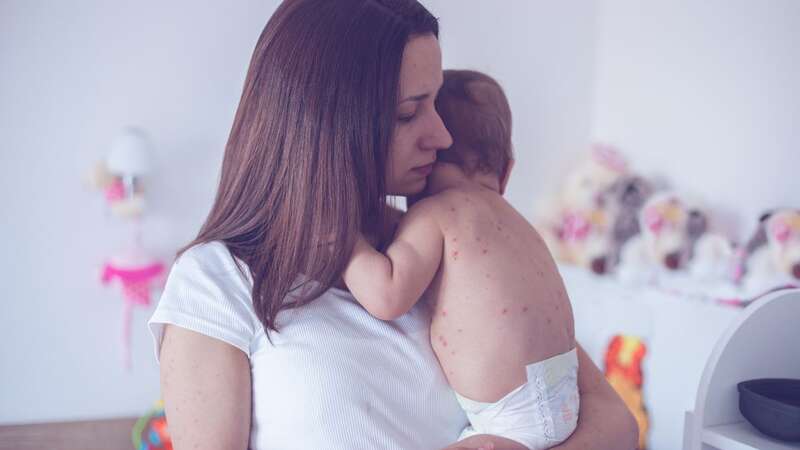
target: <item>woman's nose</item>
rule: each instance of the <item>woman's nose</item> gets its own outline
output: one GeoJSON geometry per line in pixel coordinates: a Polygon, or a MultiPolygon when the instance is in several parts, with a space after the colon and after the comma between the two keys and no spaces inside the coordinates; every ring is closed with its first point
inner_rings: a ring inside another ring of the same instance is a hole
{"type": "Polygon", "coordinates": [[[438,113],[434,111],[429,131],[424,143],[426,149],[435,150],[444,150],[449,148],[453,145],[453,141],[452,137],[447,129],[438,113]]]}

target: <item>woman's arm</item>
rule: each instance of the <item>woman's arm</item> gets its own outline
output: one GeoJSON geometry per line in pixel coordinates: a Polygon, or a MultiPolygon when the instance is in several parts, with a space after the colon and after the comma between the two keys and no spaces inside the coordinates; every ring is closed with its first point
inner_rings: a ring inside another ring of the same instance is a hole
{"type": "Polygon", "coordinates": [[[580,411],[576,429],[570,437],[560,445],[552,448],[552,450],[575,450],[582,449],[605,450],[632,450],[637,448],[638,442],[638,425],[622,400],[605,379],[601,372],[578,344],[578,358],[579,362],[578,379],[578,385],[580,393],[580,411]]]}
{"type": "Polygon", "coordinates": [[[251,390],[250,367],[247,356],[240,350],[219,340],[172,325],[166,325],[160,352],[160,364],[161,386],[171,439],[176,450],[187,449],[206,450],[217,449],[244,450],[248,447],[251,415],[251,390]]]}

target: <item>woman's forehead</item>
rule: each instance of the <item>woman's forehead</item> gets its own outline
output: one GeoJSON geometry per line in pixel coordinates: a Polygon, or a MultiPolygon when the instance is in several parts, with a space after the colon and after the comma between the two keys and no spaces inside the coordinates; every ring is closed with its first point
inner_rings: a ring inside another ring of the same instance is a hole
{"type": "Polygon", "coordinates": [[[441,52],[438,41],[433,34],[420,35],[410,39],[405,48],[401,64],[399,94],[400,101],[407,98],[425,95],[435,95],[442,83],[441,52]]]}

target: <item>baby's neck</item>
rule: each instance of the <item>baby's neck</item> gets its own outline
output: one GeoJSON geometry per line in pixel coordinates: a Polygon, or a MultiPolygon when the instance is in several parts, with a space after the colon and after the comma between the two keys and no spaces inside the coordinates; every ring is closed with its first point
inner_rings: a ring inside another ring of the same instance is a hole
{"type": "Polygon", "coordinates": [[[460,172],[457,176],[452,173],[445,177],[434,177],[430,179],[426,191],[427,195],[434,195],[445,190],[454,188],[469,189],[484,189],[489,190],[501,195],[500,183],[496,175],[487,173],[477,172],[471,175],[460,172]]]}

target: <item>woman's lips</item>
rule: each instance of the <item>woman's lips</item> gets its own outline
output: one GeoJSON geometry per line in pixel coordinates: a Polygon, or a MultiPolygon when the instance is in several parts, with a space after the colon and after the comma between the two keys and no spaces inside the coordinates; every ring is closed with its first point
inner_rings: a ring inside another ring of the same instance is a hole
{"type": "Polygon", "coordinates": [[[412,171],[421,176],[426,177],[432,172],[435,163],[432,163],[427,165],[418,167],[412,169],[412,171]]]}

